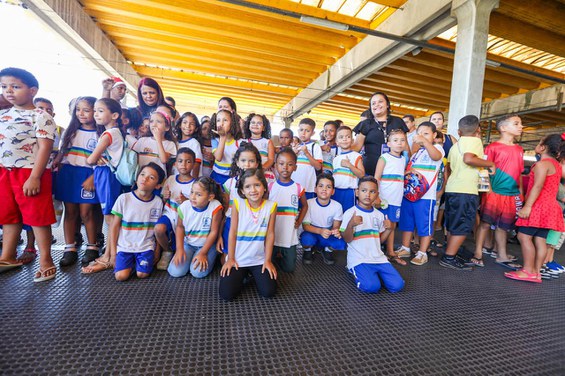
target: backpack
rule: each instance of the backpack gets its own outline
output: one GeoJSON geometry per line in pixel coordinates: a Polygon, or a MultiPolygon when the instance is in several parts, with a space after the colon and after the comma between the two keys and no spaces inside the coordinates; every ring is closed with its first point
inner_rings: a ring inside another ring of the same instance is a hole
{"type": "Polygon", "coordinates": [[[138,160],[138,156],[136,152],[128,148],[126,141],[124,139],[123,151],[121,155],[120,159],[116,167],[113,167],[109,162],[108,166],[115,175],[120,184],[126,186],[132,186],[135,182],[139,167],[138,160]]]}
{"type": "Polygon", "coordinates": [[[417,159],[418,153],[413,156],[407,166],[406,171],[404,177],[404,196],[408,201],[414,202],[422,198],[429,189],[431,185],[433,185],[438,175],[439,169],[436,173],[431,183],[428,182],[424,175],[412,169],[413,162],[417,159]]]}

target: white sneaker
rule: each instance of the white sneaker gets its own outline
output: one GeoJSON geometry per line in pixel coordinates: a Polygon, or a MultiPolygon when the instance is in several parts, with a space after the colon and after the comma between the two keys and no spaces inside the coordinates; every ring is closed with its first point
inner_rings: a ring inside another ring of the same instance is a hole
{"type": "Polygon", "coordinates": [[[410,249],[403,247],[402,246],[396,250],[395,253],[397,256],[398,257],[403,258],[410,257],[411,255],[410,249]]]}
{"type": "Polygon", "coordinates": [[[418,251],[415,257],[410,261],[412,264],[420,266],[425,264],[428,262],[428,258],[426,253],[424,252],[418,251]]]}
{"type": "Polygon", "coordinates": [[[159,261],[156,266],[157,271],[158,270],[167,270],[168,266],[172,259],[174,255],[172,251],[166,251],[168,252],[163,252],[159,261]]]}

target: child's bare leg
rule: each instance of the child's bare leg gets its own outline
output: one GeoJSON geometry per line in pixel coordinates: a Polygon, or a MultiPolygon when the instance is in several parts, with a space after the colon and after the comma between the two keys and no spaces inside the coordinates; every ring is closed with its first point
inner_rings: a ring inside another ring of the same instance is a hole
{"type": "Polygon", "coordinates": [[[150,276],[150,274],[141,272],[138,272],[136,273],[138,278],[146,278],[150,276]]]}
{"type": "Polygon", "coordinates": [[[410,248],[410,243],[413,233],[411,232],[403,231],[402,234],[402,246],[408,248],[410,248]]]}
{"type": "Polygon", "coordinates": [[[394,240],[396,224],[395,222],[391,222],[391,225],[390,229],[391,231],[386,242],[386,251],[388,256],[393,256],[395,255],[394,250],[394,240]]]}
{"type": "Polygon", "coordinates": [[[154,229],[155,235],[157,242],[161,247],[162,249],[166,251],[168,249],[169,245],[169,239],[167,233],[167,226],[163,224],[157,224],[154,229]]]}
{"type": "Polygon", "coordinates": [[[544,263],[545,264],[554,260],[554,254],[555,250],[554,247],[548,244],[547,247],[547,253],[545,258],[544,263]]]}
{"type": "Polygon", "coordinates": [[[0,256],[0,261],[3,261],[11,263],[17,263],[16,259],[17,251],[17,244],[19,240],[22,229],[22,223],[16,224],[3,224],[3,232],[2,253],[0,256]]]}
{"type": "Polygon", "coordinates": [[[489,224],[485,222],[481,222],[477,229],[475,239],[476,244],[475,249],[474,256],[477,260],[482,258],[482,249],[483,247],[490,228],[489,224]]]}
{"type": "Polygon", "coordinates": [[[130,278],[132,270],[131,268],[127,268],[129,269],[125,269],[115,272],[115,279],[118,281],[125,281],[130,278]]]}
{"type": "Polygon", "coordinates": [[[34,249],[35,247],[35,236],[33,230],[26,230],[27,243],[25,249],[34,249]]]}
{"type": "MultiPolygon", "coordinates": [[[[51,255],[51,234],[52,236],[51,225],[47,226],[38,226],[32,227],[35,235],[39,250],[40,258],[39,262],[40,264],[40,269],[44,271],[54,266],[53,261],[51,255]]],[[[47,275],[53,274],[57,271],[51,270],[47,275]]]]}
{"type": "Polygon", "coordinates": [[[495,243],[498,254],[497,259],[497,261],[506,261],[509,259],[507,253],[507,242],[508,234],[505,230],[498,228],[497,228],[494,233],[495,243]]]}
{"type": "Polygon", "coordinates": [[[523,269],[528,273],[539,273],[539,267],[537,271],[535,268],[536,250],[534,244],[532,240],[532,236],[519,232],[518,234],[518,238],[520,242],[524,263],[523,269]]]}
{"type": "Polygon", "coordinates": [[[420,243],[419,250],[422,252],[426,253],[428,250],[430,246],[431,240],[431,235],[429,236],[421,236],[420,239],[420,243]]]}
{"type": "Polygon", "coordinates": [[[63,224],[64,228],[64,236],[66,244],[75,244],[76,240],[76,233],[81,231],[80,230],[79,206],[78,204],[70,203],[64,203],[65,209],[64,220],[63,224]],[[79,222],[78,232],[77,230],[77,221],[79,222]]]}
{"type": "Polygon", "coordinates": [[[547,248],[546,239],[541,237],[537,237],[532,238],[535,245],[535,259],[534,272],[538,274],[545,260],[547,253],[547,248]]]}
{"type": "Polygon", "coordinates": [[[448,256],[455,256],[460,248],[464,242],[467,236],[463,235],[448,235],[448,240],[445,254],[448,256]]]}
{"type": "Polygon", "coordinates": [[[93,213],[93,204],[80,204],[80,216],[85,226],[87,236],[87,240],[89,244],[96,244],[97,225],[94,218],[93,213]]]}

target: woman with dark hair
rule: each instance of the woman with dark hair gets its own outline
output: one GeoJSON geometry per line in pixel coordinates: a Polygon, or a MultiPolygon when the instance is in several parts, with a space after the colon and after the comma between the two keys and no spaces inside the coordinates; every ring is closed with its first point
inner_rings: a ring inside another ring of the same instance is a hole
{"type": "MultiPolygon", "coordinates": [[[[437,111],[430,115],[429,121],[435,124],[438,133],[441,132],[443,133],[443,129],[445,124],[445,118],[443,112],[437,111]]],[[[457,141],[452,135],[447,134],[444,140],[443,149],[444,147],[445,156],[448,156],[449,152],[451,148],[457,141]]]]}
{"type": "Polygon", "coordinates": [[[153,78],[146,77],[141,79],[139,83],[137,92],[138,102],[139,103],[137,107],[129,108],[130,120],[134,127],[134,128],[138,128],[141,124],[144,118],[149,118],[152,112],[156,110],[157,107],[165,103],[164,95],[160,86],[153,78]]]}
{"type": "Polygon", "coordinates": [[[360,122],[353,130],[356,135],[352,149],[359,152],[364,146],[363,162],[366,174],[373,176],[374,175],[377,162],[381,154],[388,151],[387,140],[388,134],[394,129],[400,129],[406,133],[408,130],[404,122],[401,118],[391,115],[390,102],[386,94],[382,92],[376,92],[370,97],[368,118],[360,122]]]}

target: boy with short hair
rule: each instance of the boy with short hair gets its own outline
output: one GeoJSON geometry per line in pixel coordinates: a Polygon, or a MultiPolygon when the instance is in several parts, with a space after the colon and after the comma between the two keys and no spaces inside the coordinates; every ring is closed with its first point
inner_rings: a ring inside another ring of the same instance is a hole
{"type": "Polygon", "coordinates": [[[478,205],[478,181],[479,177],[477,168],[489,168],[492,173],[495,169],[495,162],[482,159],[483,155],[483,149],[479,119],[473,115],[467,115],[460,119],[458,132],[460,136],[459,141],[450,150],[448,157],[448,163],[451,170],[451,174],[446,186],[446,206],[445,210],[446,226],[448,233],[448,240],[445,254],[438,263],[442,266],[458,270],[472,271],[472,267],[465,265],[464,261],[455,256],[465,240],[466,236],[473,231],[478,205]]]}
{"type": "Polygon", "coordinates": [[[292,143],[293,141],[294,135],[293,131],[289,128],[285,128],[280,131],[279,136],[279,146],[276,147],[276,152],[278,153],[282,148],[287,147],[292,147],[292,143]]]}
{"type": "Polygon", "coordinates": [[[34,283],[53,279],[57,273],[51,257],[51,224],[55,223],[55,215],[53,206],[51,172],[46,169],[53,146],[56,129],[55,123],[49,114],[34,107],[33,100],[38,90],[38,80],[30,73],[20,68],[6,68],[0,71],[0,81],[3,95],[14,107],[0,111],[0,133],[4,142],[0,142],[0,154],[2,158],[0,166],[0,196],[3,200],[0,210],[0,222],[3,226],[3,247],[0,259],[0,272],[23,265],[16,260],[16,249],[23,223],[31,225],[35,234],[40,252],[40,268],[34,277],[34,283]]]}
{"type": "Polygon", "coordinates": [[[333,160],[333,174],[335,181],[335,192],[332,198],[340,203],[344,212],[355,205],[355,191],[358,185],[358,179],[365,175],[365,171],[361,154],[351,149],[353,142],[352,129],[346,126],[340,126],[336,133],[336,142],[341,151],[333,160]]]}
{"type": "Polygon", "coordinates": [[[315,125],[315,121],[309,118],[305,118],[300,121],[298,131],[298,137],[300,141],[298,145],[293,147],[294,152],[298,155],[297,165],[297,169],[293,174],[292,178],[305,189],[307,199],[315,197],[314,190],[316,183],[316,172],[321,170],[323,157],[321,149],[318,143],[310,140],[314,133],[315,125]]]}
{"type": "Polygon", "coordinates": [[[316,197],[308,200],[308,209],[303,221],[303,225],[304,231],[301,235],[301,243],[304,249],[303,256],[303,264],[311,264],[313,257],[312,247],[324,247],[322,254],[324,262],[329,265],[334,264],[333,250],[346,250],[346,244],[341,237],[339,227],[341,223],[343,212],[341,205],[337,201],[330,199],[334,192],[334,179],[330,173],[324,172],[317,175],[316,186],[316,197]]]}
{"type": "Polygon", "coordinates": [[[484,266],[482,258],[484,242],[491,226],[495,226],[495,241],[497,252],[496,264],[515,270],[520,267],[506,253],[507,233],[513,229],[516,218],[516,214],[520,209],[523,203],[521,184],[521,174],[524,169],[523,148],[515,143],[515,138],[522,134],[522,123],[519,116],[510,114],[498,119],[496,126],[500,134],[499,140],[492,143],[485,148],[485,154],[488,161],[493,161],[496,166],[495,174],[491,178],[491,191],[484,194],[482,198],[480,214],[481,222],[477,229],[475,253],[471,261],[478,266],[484,266]]]}
{"type": "Polygon", "coordinates": [[[377,293],[383,285],[389,292],[394,293],[401,291],[404,287],[405,283],[401,276],[391,264],[381,250],[381,241],[385,241],[391,234],[390,229],[390,221],[386,219],[383,214],[373,207],[379,204],[378,182],[371,176],[365,176],[359,180],[359,185],[356,191],[357,205],[344,213],[343,220],[340,230],[344,239],[347,243],[347,268],[354,275],[357,288],[365,293],[377,293]]]}
{"type": "Polygon", "coordinates": [[[269,184],[269,200],[273,201],[277,203],[277,209],[275,227],[275,236],[272,260],[278,266],[285,272],[293,272],[295,269],[297,253],[298,237],[298,228],[302,222],[308,210],[308,205],[303,187],[291,179],[292,174],[296,169],[297,156],[290,147],[283,147],[275,157],[275,167],[278,178],[276,181],[269,184]],[[299,202],[301,206],[299,211],[299,202]]]}

